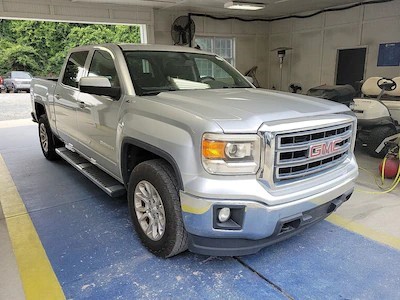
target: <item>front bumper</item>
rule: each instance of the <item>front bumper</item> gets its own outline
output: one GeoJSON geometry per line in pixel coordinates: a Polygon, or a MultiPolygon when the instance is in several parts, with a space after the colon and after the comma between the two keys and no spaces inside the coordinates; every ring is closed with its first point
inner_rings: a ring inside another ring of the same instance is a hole
{"type": "Polygon", "coordinates": [[[206,255],[221,256],[239,256],[253,254],[265,247],[284,240],[298,233],[308,227],[322,220],[338,208],[342,203],[346,201],[351,197],[353,190],[351,190],[333,200],[309,210],[277,221],[274,231],[272,235],[263,239],[255,240],[239,238],[213,238],[205,237],[189,234],[189,250],[195,253],[206,255]]]}
{"type": "MultiPolygon", "coordinates": [[[[353,191],[358,172],[354,158],[347,168],[338,168],[342,173],[333,172],[334,179],[326,175],[320,177],[313,185],[302,184],[302,191],[295,191],[288,188],[286,194],[274,198],[270,193],[274,191],[265,190],[270,196],[263,201],[256,197],[256,188],[250,183],[258,180],[245,181],[246,185],[235,182],[235,186],[229,186],[231,191],[238,187],[242,187],[242,197],[237,194],[233,199],[232,194],[224,194],[226,197],[205,197],[204,193],[195,196],[187,191],[180,193],[184,224],[189,236],[189,249],[194,252],[207,255],[231,256],[249,254],[254,253],[266,246],[289,237],[306,227],[326,217],[335,209],[348,199],[353,191]],[[236,208],[241,214],[239,227],[226,229],[216,225],[217,207],[229,207],[232,211],[236,208]],[[282,233],[282,226],[294,220],[298,220],[290,224],[295,224],[292,229],[282,233]],[[276,200],[274,204],[270,203],[270,199],[276,200]],[[283,201],[284,198],[291,201],[283,201]],[[253,193],[253,197],[248,196],[253,193]]],[[[228,191],[221,181],[219,188],[222,191],[228,191]]],[[[215,190],[208,185],[208,190],[215,190]]]]}
{"type": "Polygon", "coordinates": [[[15,88],[20,91],[30,91],[30,84],[21,84],[17,83],[16,85],[15,83],[15,88]]]}

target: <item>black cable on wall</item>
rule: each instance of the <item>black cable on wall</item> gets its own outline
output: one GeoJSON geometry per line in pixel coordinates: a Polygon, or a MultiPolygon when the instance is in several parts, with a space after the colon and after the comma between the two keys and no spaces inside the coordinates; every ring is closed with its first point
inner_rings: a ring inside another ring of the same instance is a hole
{"type": "Polygon", "coordinates": [[[344,6],[324,9],[315,12],[310,14],[304,15],[292,15],[266,19],[262,18],[248,19],[240,17],[231,16],[225,17],[219,17],[207,14],[201,13],[188,13],[189,18],[192,16],[204,17],[209,18],[216,20],[236,20],[246,22],[253,22],[258,21],[271,22],[281,20],[290,19],[294,18],[295,19],[304,19],[308,18],[327,12],[331,12],[342,11],[357,7],[359,6],[375,4],[391,2],[395,0],[373,0],[369,1],[363,1],[348,5],[344,6]]]}

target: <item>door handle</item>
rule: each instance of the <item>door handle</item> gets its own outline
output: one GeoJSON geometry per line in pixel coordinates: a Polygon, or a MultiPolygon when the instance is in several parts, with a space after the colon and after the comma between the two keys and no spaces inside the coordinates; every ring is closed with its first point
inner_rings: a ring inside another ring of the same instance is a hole
{"type": "Polygon", "coordinates": [[[85,108],[87,105],[86,106],[85,102],[81,101],[82,102],[78,102],[79,107],[81,108],[85,108]]]}

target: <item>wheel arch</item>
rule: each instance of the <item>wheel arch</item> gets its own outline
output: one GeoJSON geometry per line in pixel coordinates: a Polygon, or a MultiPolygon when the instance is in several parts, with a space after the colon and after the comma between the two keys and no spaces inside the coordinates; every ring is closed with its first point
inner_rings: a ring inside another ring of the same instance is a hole
{"type": "Polygon", "coordinates": [[[36,120],[40,120],[39,119],[43,114],[47,114],[46,109],[44,104],[40,103],[39,103],[35,101],[35,108],[36,120]]]}
{"type": "Polygon", "coordinates": [[[168,163],[169,163],[176,177],[180,190],[184,190],[183,182],[179,167],[176,161],[170,154],[163,150],[159,148],[142,141],[129,137],[125,137],[122,142],[121,151],[121,172],[124,183],[126,187],[129,180],[130,174],[135,166],[144,161],[152,159],[160,158],[164,159],[168,163]],[[131,161],[129,157],[132,153],[133,150],[134,154],[138,154],[135,160],[131,161]]]}

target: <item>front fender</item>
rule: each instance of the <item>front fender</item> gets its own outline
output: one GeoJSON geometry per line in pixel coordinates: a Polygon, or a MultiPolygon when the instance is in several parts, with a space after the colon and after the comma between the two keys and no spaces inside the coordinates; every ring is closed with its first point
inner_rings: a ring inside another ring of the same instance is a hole
{"type": "Polygon", "coordinates": [[[119,123],[117,137],[117,145],[120,145],[119,153],[120,155],[119,160],[121,163],[121,173],[124,177],[123,170],[123,145],[129,141],[135,145],[145,149],[167,160],[174,168],[179,178],[182,190],[188,181],[192,180],[204,171],[201,162],[201,140],[204,132],[222,132],[222,130],[215,122],[203,119],[185,111],[181,111],[163,104],[150,101],[143,103],[138,101],[129,105],[122,109],[122,117],[119,123]]]}

